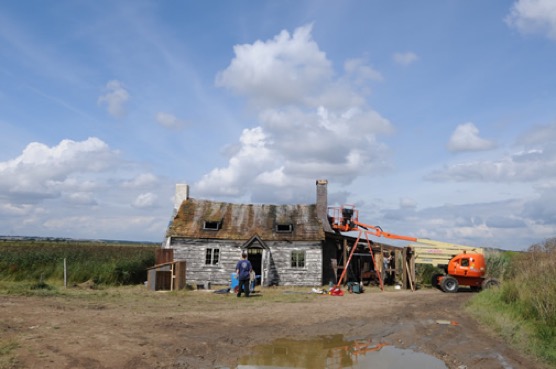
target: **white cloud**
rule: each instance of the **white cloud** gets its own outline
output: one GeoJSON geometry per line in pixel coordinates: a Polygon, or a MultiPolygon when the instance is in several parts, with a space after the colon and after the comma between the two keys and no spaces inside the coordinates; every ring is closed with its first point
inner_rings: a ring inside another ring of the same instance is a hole
{"type": "Polygon", "coordinates": [[[97,102],[100,105],[106,104],[109,114],[115,117],[121,117],[125,116],[126,112],[125,108],[125,104],[130,98],[129,94],[121,82],[116,80],[112,80],[107,83],[106,88],[106,93],[98,98],[97,102]]]}
{"type": "Polygon", "coordinates": [[[544,187],[556,180],[556,124],[544,126],[539,126],[529,131],[520,138],[517,143],[524,146],[511,154],[507,154],[497,159],[490,159],[478,160],[447,165],[443,169],[438,169],[426,175],[424,179],[432,181],[474,181],[495,182],[499,181],[516,182],[533,182],[539,187],[544,187]]]}
{"type": "Polygon", "coordinates": [[[405,66],[409,65],[418,60],[418,57],[415,53],[411,52],[406,52],[404,53],[395,53],[393,56],[393,60],[398,64],[405,66]]]}
{"type": "Polygon", "coordinates": [[[50,147],[42,143],[34,142],[27,145],[20,155],[8,161],[0,162],[0,223],[7,234],[67,237],[75,237],[141,240],[152,240],[152,235],[157,233],[163,234],[174,183],[164,182],[153,174],[144,171],[139,165],[122,160],[119,152],[112,149],[100,139],[93,137],[83,141],[63,140],[58,144],[50,147]],[[137,209],[149,209],[150,217],[136,217],[137,209]],[[166,204],[160,203],[159,198],[167,198],[166,204]]]}
{"type": "Polygon", "coordinates": [[[330,79],[333,73],[330,62],[311,37],[312,25],[297,28],[292,35],[287,31],[283,31],[272,39],[265,42],[257,41],[252,44],[238,45],[234,46],[235,57],[227,68],[217,75],[216,82],[218,86],[225,87],[239,94],[246,96],[256,103],[265,106],[273,106],[277,104],[294,104],[311,101],[307,98],[321,92],[323,87],[330,79]]]}
{"type": "Polygon", "coordinates": [[[505,19],[508,25],[515,28],[521,32],[526,33],[537,33],[546,35],[549,38],[556,40],[556,2],[553,0],[519,0],[513,4],[513,5],[508,16],[505,19]]]}
{"type": "Polygon", "coordinates": [[[158,112],[155,117],[156,122],[161,125],[168,128],[181,128],[186,124],[185,121],[179,119],[175,116],[169,113],[162,112],[158,112]]]}
{"type": "Polygon", "coordinates": [[[122,188],[141,188],[150,187],[154,185],[158,182],[158,178],[154,174],[150,173],[142,173],[130,180],[127,180],[122,183],[122,188]]]}
{"type": "Polygon", "coordinates": [[[149,208],[153,206],[156,202],[158,198],[159,197],[155,194],[151,192],[146,192],[148,193],[142,193],[137,196],[132,205],[133,207],[142,209],[143,208],[149,208]]]}
{"type": "Polygon", "coordinates": [[[531,182],[556,178],[556,157],[553,153],[539,152],[535,151],[533,152],[518,152],[513,155],[509,155],[499,160],[493,161],[486,160],[454,164],[432,172],[425,176],[425,180],[434,181],[473,181],[496,182],[502,181],[513,182],[531,182]]]}
{"type": "Polygon", "coordinates": [[[532,218],[546,215],[547,210],[553,215],[556,213],[547,206],[536,210],[533,205],[538,205],[538,200],[528,200],[509,199],[503,201],[463,204],[447,204],[439,206],[425,208],[421,210],[400,208],[396,209],[383,210],[384,217],[387,221],[389,230],[404,229],[404,234],[416,237],[481,247],[494,247],[515,250],[525,249],[531,244],[539,241],[542,236],[551,237],[547,227],[536,225],[532,222],[532,218]],[[534,233],[529,231],[535,229],[534,233]]]}
{"type": "MultiPolygon", "coordinates": [[[[75,179],[75,175],[105,171],[112,166],[118,163],[118,153],[112,150],[100,139],[93,137],[81,142],[69,140],[63,140],[58,145],[50,147],[38,142],[30,143],[17,158],[4,162],[0,162],[0,192],[16,203],[34,203],[43,199],[60,197],[61,192],[70,187],[75,187],[75,183],[72,183],[72,178],[75,179]]],[[[90,183],[84,178],[85,184],[90,183]]]]}
{"type": "Polygon", "coordinates": [[[215,194],[237,196],[243,193],[243,181],[249,182],[267,168],[274,166],[276,162],[276,158],[271,155],[271,151],[267,147],[268,143],[266,134],[260,126],[252,129],[244,129],[240,139],[241,149],[229,160],[228,167],[214,169],[203,177],[196,185],[201,193],[211,193],[215,194]]]}
{"type": "Polygon", "coordinates": [[[484,139],[479,136],[479,131],[475,125],[469,122],[458,126],[453,133],[447,145],[449,150],[454,152],[465,151],[473,151],[488,150],[493,148],[496,146],[494,142],[484,139]]]}
{"type": "Polygon", "coordinates": [[[345,184],[354,180],[362,171],[388,167],[388,148],[377,140],[377,135],[391,133],[393,129],[392,124],[367,105],[364,97],[358,90],[362,81],[381,79],[381,75],[360,59],[351,59],[344,64],[346,74],[332,78],[334,74],[331,63],[312,38],[310,25],[296,29],[292,36],[285,30],[273,39],[234,47],[235,56],[230,65],[217,76],[217,83],[242,95],[257,109],[259,126],[244,130],[238,147],[229,153],[230,157],[226,167],[214,169],[194,185],[196,194],[217,196],[252,196],[251,201],[260,200],[271,192],[282,201],[306,201],[312,194],[311,187],[306,186],[317,178],[327,178],[332,181],[345,184]],[[285,192],[284,187],[292,188],[292,192],[285,192]]]}

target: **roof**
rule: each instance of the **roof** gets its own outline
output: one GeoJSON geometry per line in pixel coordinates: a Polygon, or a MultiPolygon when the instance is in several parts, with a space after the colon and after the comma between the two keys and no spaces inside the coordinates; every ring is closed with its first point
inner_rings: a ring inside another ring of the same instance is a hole
{"type": "Polygon", "coordinates": [[[271,240],[304,241],[324,240],[325,234],[322,224],[317,215],[316,204],[304,205],[291,205],[237,204],[189,198],[183,201],[173,221],[169,226],[167,236],[174,237],[218,239],[248,240],[256,235],[266,241],[271,240]],[[205,222],[220,222],[219,229],[204,229],[205,222]],[[277,231],[277,225],[284,226],[291,225],[291,232],[287,226],[285,231],[277,231]]]}

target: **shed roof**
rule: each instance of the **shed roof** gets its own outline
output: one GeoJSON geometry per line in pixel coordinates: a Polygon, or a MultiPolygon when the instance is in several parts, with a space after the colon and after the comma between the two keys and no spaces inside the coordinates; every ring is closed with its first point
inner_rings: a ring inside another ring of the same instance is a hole
{"type": "Polygon", "coordinates": [[[317,215],[316,204],[304,205],[291,205],[237,204],[190,198],[183,201],[177,213],[169,227],[167,236],[174,237],[220,239],[247,240],[256,235],[265,240],[286,240],[290,241],[313,240],[322,240],[326,237],[323,226],[317,215]],[[204,229],[205,222],[221,222],[219,230],[204,229]],[[277,225],[291,225],[291,231],[277,231],[277,225]]]}

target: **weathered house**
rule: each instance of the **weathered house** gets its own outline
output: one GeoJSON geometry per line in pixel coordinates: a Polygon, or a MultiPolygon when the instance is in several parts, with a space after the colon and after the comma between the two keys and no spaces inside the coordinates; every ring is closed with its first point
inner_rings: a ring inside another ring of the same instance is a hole
{"type": "Polygon", "coordinates": [[[184,185],[177,185],[175,215],[168,228],[164,247],[173,249],[175,259],[187,260],[186,277],[188,284],[203,284],[207,282],[223,285],[228,284],[242,251],[246,251],[261,284],[266,286],[283,285],[319,286],[336,281],[336,261],[342,253],[342,237],[333,231],[327,219],[327,180],[316,180],[317,204],[299,205],[267,205],[226,203],[190,198],[188,187],[184,185]]]}

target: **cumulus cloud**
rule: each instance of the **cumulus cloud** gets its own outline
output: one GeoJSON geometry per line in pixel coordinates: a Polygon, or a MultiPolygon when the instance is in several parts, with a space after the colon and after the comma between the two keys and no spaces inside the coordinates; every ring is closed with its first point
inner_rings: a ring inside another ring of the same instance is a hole
{"type": "Polygon", "coordinates": [[[350,59],[344,65],[345,74],[336,77],[331,63],[312,38],[312,25],[297,28],[292,34],[286,31],[265,42],[259,41],[234,47],[235,56],[228,67],[217,75],[217,84],[241,95],[255,108],[259,126],[244,130],[234,150],[229,150],[229,160],[226,167],[214,169],[194,185],[196,193],[214,196],[236,196],[250,193],[253,201],[262,200],[271,192],[281,201],[306,201],[312,194],[310,183],[321,176],[337,183],[351,183],[362,171],[388,167],[389,150],[376,136],[392,132],[393,128],[390,122],[368,106],[359,88],[362,81],[373,81],[381,79],[381,75],[361,59],[350,59]]]}
{"type": "MultiPolygon", "coordinates": [[[[109,149],[108,145],[99,139],[93,137],[81,142],[69,140],[63,140],[57,145],[52,147],[36,142],[30,143],[17,158],[4,162],[0,162],[0,191],[7,197],[18,203],[33,203],[43,199],[59,197],[62,191],[69,186],[73,186],[71,178],[75,173],[101,172],[118,162],[118,153],[109,149]]],[[[84,185],[90,184],[85,180],[84,185]]]]}
{"type": "Polygon", "coordinates": [[[554,178],[556,174],[556,158],[553,153],[534,151],[532,152],[519,152],[494,161],[487,160],[461,163],[446,166],[441,169],[433,171],[424,177],[427,181],[475,181],[496,182],[500,181],[517,182],[531,182],[549,178],[554,178]]]}
{"type": "Polygon", "coordinates": [[[152,240],[152,235],[159,231],[162,237],[167,219],[167,206],[171,206],[172,183],[165,183],[153,174],[145,171],[139,165],[123,160],[120,153],[98,138],[92,137],[82,141],[64,140],[52,146],[37,142],[29,143],[17,157],[0,163],[0,223],[7,234],[39,236],[74,237],[145,240],[152,240]],[[149,209],[149,217],[135,216],[136,209],[149,209]],[[159,201],[160,196],[167,198],[166,203],[159,201]]]}
{"type": "Polygon", "coordinates": [[[525,249],[531,244],[538,241],[539,234],[549,234],[549,232],[541,231],[534,234],[526,231],[531,228],[531,222],[526,211],[529,207],[529,201],[512,199],[501,201],[481,203],[457,204],[448,204],[416,210],[412,209],[385,209],[381,211],[389,229],[402,231],[395,232],[416,237],[481,247],[494,247],[514,250],[525,249]],[[499,214],[508,214],[503,217],[499,214]]]}
{"type": "Polygon", "coordinates": [[[130,98],[129,94],[122,83],[116,80],[113,80],[108,82],[105,88],[106,92],[105,94],[100,96],[97,101],[99,105],[106,105],[108,110],[109,114],[115,117],[121,117],[125,116],[126,112],[125,105],[130,98]]]}
{"type": "Polygon", "coordinates": [[[319,93],[330,80],[333,73],[330,62],[311,37],[312,25],[297,28],[292,35],[286,29],[272,39],[265,42],[259,40],[253,43],[234,46],[235,57],[227,68],[218,74],[216,80],[217,85],[226,88],[266,106],[270,105],[291,103],[296,104],[301,101],[308,102],[309,98],[319,93]]]}
{"type": "Polygon", "coordinates": [[[505,19],[508,25],[515,28],[522,33],[533,33],[542,34],[549,38],[556,40],[556,2],[552,0],[519,0],[513,4],[513,5],[508,16],[505,19]]]}
{"type": "Polygon", "coordinates": [[[393,60],[398,64],[405,66],[407,66],[418,60],[418,57],[415,53],[411,52],[406,52],[404,53],[395,53],[393,56],[393,60]]]}
{"type": "Polygon", "coordinates": [[[175,116],[169,113],[162,112],[158,112],[155,117],[156,122],[161,125],[167,128],[181,128],[185,125],[185,121],[179,119],[175,116]]]}
{"type": "Polygon", "coordinates": [[[449,150],[454,152],[467,151],[475,151],[488,150],[493,148],[496,146],[494,142],[484,139],[479,136],[479,131],[473,123],[469,122],[468,123],[462,124],[457,127],[450,138],[447,146],[449,150]]]}
{"type": "Polygon", "coordinates": [[[443,168],[435,170],[425,176],[425,180],[436,181],[474,181],[495,182],[499,181],[516,182],[532,182],[540,186],[556,179],[556,124],[544,126],[539,126],[529,131],[518,140],[518,144],[522,146],[514,152],[493,160],[489,159],[458,163],[447,165],[443,168]]]}

